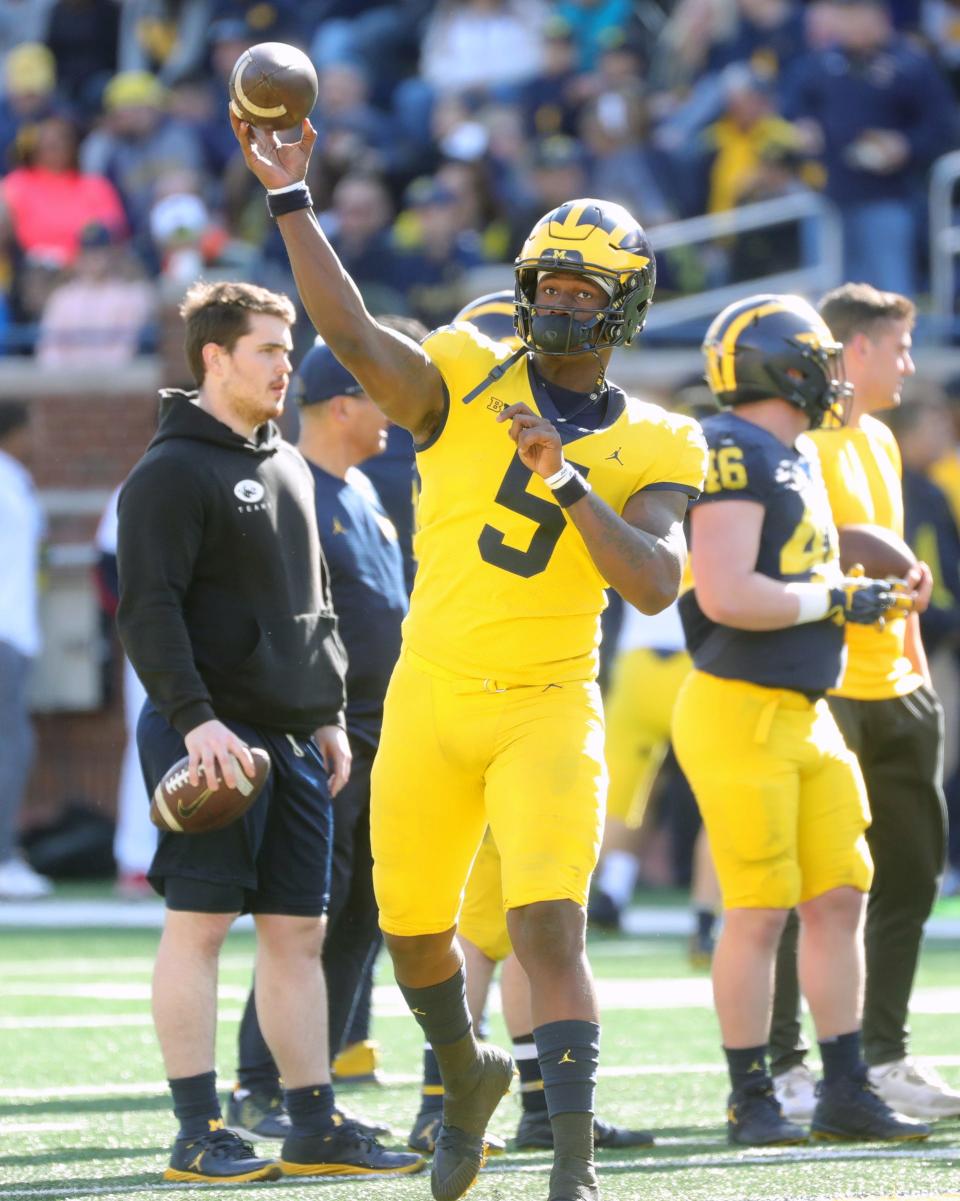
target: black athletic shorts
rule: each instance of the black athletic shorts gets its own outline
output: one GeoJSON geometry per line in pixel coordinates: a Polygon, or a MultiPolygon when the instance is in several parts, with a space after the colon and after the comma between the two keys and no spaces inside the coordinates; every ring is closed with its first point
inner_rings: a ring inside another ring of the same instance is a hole
{"type": "MultiPolygon", "coordinates": [[[[215,913],[261,913],[316,917],[326,911],[329,897],[333,819],[327,776],[320,753],[312,740],[267,731],[230,720],[223,722],[246,744],[266,749],[273,766],[262,793],[243,817],[220,830],[197,834],[159,833],[157,849],[148,872],[149,881],[170,909],[215,913]]],[[[169,768],[187,754],[182,736],[146,701],[137,726],[138,748],[148,797],[169,768]]]]}

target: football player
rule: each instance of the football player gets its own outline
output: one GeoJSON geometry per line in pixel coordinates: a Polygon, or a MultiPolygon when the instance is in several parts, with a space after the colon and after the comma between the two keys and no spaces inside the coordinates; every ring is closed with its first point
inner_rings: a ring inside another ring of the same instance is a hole
{"type": "MultiPolygon", "coordinates": [[[[920,633],[918,612],[893,617],[880,628],[850,627],[846,634],[847,659],[844,675],[828,702],[848,745],[857,754],[865,779],[871,814],[867,838],[875,870],[865,921],[866,976],[863,1023],[864,1050],[872,1086],[898,1112],[925,1119],[960,1117],[960,1096],[931,1069],[910,1058],[907,1013],[925,924],[938,894],[946,850],[946,807],[942,787],[943,711],[932,684],[920,633]]],[[[842,540],[845,525],[876,524],[903,535],[903,508],[900,454],[893,434],[874,414],[898,405],[904,379],[915,372],[910,353],[915,309],[909,298],[864,284],[846,284],[829,293],[820,303],[820,313],[843,348],[844,370],[854,389],[848,420],[842,428],[822,428],[815,437],[831,507],[842,540]]],[[[796,1050],[799,1025],[795,998],[796,952],[787,948],[780,957],[771,1044],[774,1065],[789,1065],[778,1085],[791,1104],[802,1104],[801,1082],[806,1071],[796,1050]]],[[[932,589],[932,576],[926,564],[916,564],[910,573],[926,604],[932,589]]]]}
{"type": "MultiPolygon", "coordinates": [[[[468,1003],[475,1027],[480,1025],[496,966],[501,962],[501,1004],[519,1073],[522,1113],[515,1139],[516,1149],[553,1148],[553,1137],[546,1106],[544,1086],[532,1030],[529,983],[512,950],[503,907],[499,852],[488,829],[471,871],[458,924],[458,939],[465,958],[468,1003]]],[[[514,326],[514,292],[506,290],[472,300],[456,315],[455,322],[468,321],[483,334],[514,349],[521,345],[514,326]]],[[[407,1141],[411,1149],[432,1154],[442,1113],[443,1089],[436,1056],[428,1043],[424,1049],[424,1065],[420,1107],[407,1141]]],[[[650,1131],[621,1128],[596,1116],[594,1120],[594,1147],[621,1148],[651,1145],[654,1140],[650,1131]]],[[[501,1140],[487,1134],[488,1154],[501,1153],[505,1148],[501,1140]]]]}
{"type": "Polygon", "coordinates": [[[674,714],[674,746],[702,811],[722,890],[725,919],[713,961],[714,994],[732,1088],[727,1111],[728,1139],[735,1144],[768,1145],[805,1142],[805,1129],[786,1120],[775,1097],[766,1063],[774,958],[788,912],[796,906],[802,924],[801,981],[816,1026],[825,1073],[810,1130],[818,1138],[906,1140],[927,1137],[929,1127],[895,1115],[870,1087],[860,1045],[862,947],[858,933],[872,869],[864,832],[870,819],[861,772],[823,698],[840,676],[845,623],[874,625],[903,600],[886,582],[841,577],[836,534],[812,442],[803,436],[844,398],[840,348],[815,310],[797,296],[759,295],[731,304],[713,321],[704,343],[708,382],[718,402],[730,410],[703,422],[710,454],[704,496],[691,510],[691,559],[694,587],[681,597],[681,613],[694,668],[681,688],[674,714]]]}
{"type": "Polygon", "coordinates": [[[550,1201],[590,1201],[599,1195],[593,1156],[593,1105],[599,1050],[596,998],[585,953],[585,901],[600,837],[605,779],[602,712],[596,678],[599,622],[607,583],[644,612],[659,612],[676,597],[685,555],[683,517],[701,485],[706,452],[697,423],[632,399],[606,380],[610,356],[643,329],[655,284],[655,258],[643,230],[624,208],[594,199],[570,200],[538,220],[515,263],[517,331],[523,345],[515,351],[491,341],[467,323],[440,328],[420,346],[384,328],[369,312],[319,227],[304,178],[316,133],[306,121],[300,142],[289,144],[235,120],[247,165],[268,189],[268,208],[279,224],[305,308],[327,344],[390,418],[414,433],[421,485],[416,542],[418,566],[401,656],[387,692],[382,739],[374,769],[371,819],[375,885],[381,921],[398,984],[437,1057],[445,1092],[430,1181],[435,1201],[454,1201],[473,1184],[482,1163],[485,1125],[513,1076],[511,1058],[476,1041],[468,1011],[456,927],[465,881],[488,824],[500,851],[504,900],[512,945],[530,982],[535,1037],[555,1145],[550,1201]]]}

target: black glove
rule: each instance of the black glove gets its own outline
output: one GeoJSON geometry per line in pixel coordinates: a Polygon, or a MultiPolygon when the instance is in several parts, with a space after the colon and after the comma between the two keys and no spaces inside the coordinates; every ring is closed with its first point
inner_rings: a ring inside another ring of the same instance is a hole
{"type": "Polygon", "coordinates": [[[830,606],[827,616],[839,624],[850,623],[868,625],[881,624],[889,610],[895,607],[902,610],[902,594],[891,581],[870,579],[851,573],[836,587],[830,589],[830,606]]]}

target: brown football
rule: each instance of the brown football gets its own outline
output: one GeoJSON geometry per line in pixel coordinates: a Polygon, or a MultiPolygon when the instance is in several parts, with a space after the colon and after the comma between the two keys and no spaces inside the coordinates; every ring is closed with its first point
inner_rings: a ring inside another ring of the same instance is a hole
{"type": "Polygon", "coordinates": [[[841,568],[847,572],[856,564],[862,565],[866,576],[874,579],[895,578],[904,578],[909,570],[917,562],[916,557],[907,543],[892,531],[878,524],[846,525],[839,530],[841,568]]]}
{"type": "Polygon", "coordinates": [[[263,42],[245,50],[236,61],[228,83],[231,107],[240,119],[265,130],[278,131],[289,129],[301,123],[312,111],[317,101],[318,89],[317,73],[309,57],[297,47],[278,42],[263,42]]]}
{"type": "Polygon", "coordinates": [[[221,780],[212,788],[206,784],[202,765],[200,769],[200,782],[196,787],[189,782],[189,757],[182,758],[169,769],[156,787],[151,801],[150,816],[152,823],[162,830],[178,833],[201,833],[223,828],[242,816],[257,799],[269,776],[271,761],[266,751],[257,747],[249,747],[255,766],[255,777],[247,777],[237,758],[232,759],[238,787],[228,788],[221,780]]]}

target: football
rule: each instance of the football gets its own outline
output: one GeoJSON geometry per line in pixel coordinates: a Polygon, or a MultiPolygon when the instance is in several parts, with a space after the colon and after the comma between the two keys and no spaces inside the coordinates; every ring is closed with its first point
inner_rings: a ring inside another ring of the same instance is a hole
{"type": "Polygon", "coordinates": [[[289,129],[301,123],[313,110],[318,96],[318,80],[316,71],[309,57],[296,47],[281,42],[263,42],[243,52],[236,61],[229,80],[230,105],[240,119],[265,130],[278,131],[289,129]]]}
{"type": "Polygon", "coordinates": [[[843,526],[839,531],[841,568],[848,572],[856,563],[862,566],[867,577],[876,579],[893,578],[902,579],[916,562],[916,557],[906,542],[891,530],[878,525],[864,524],[843,526]]]}
{"type": "Polygon", "coordinates": [[[232,760],[237,782],[236,788],[229,788],[219,779],[213,787],[209,787],[204,779],[203,766],[199,768],[200,782],[196,787],[189,782],[189,757],[182,758],[167,771],[154,791],[150,808],[150,820],[161,830],[177,833],[197,833],[213,831],[225,827],[243,815],[257,799],[267,780],[271,767],[269,755],[261,748],[249,747],[255,766],[254,778],[247,776],[237,758],[232,760]]]}

